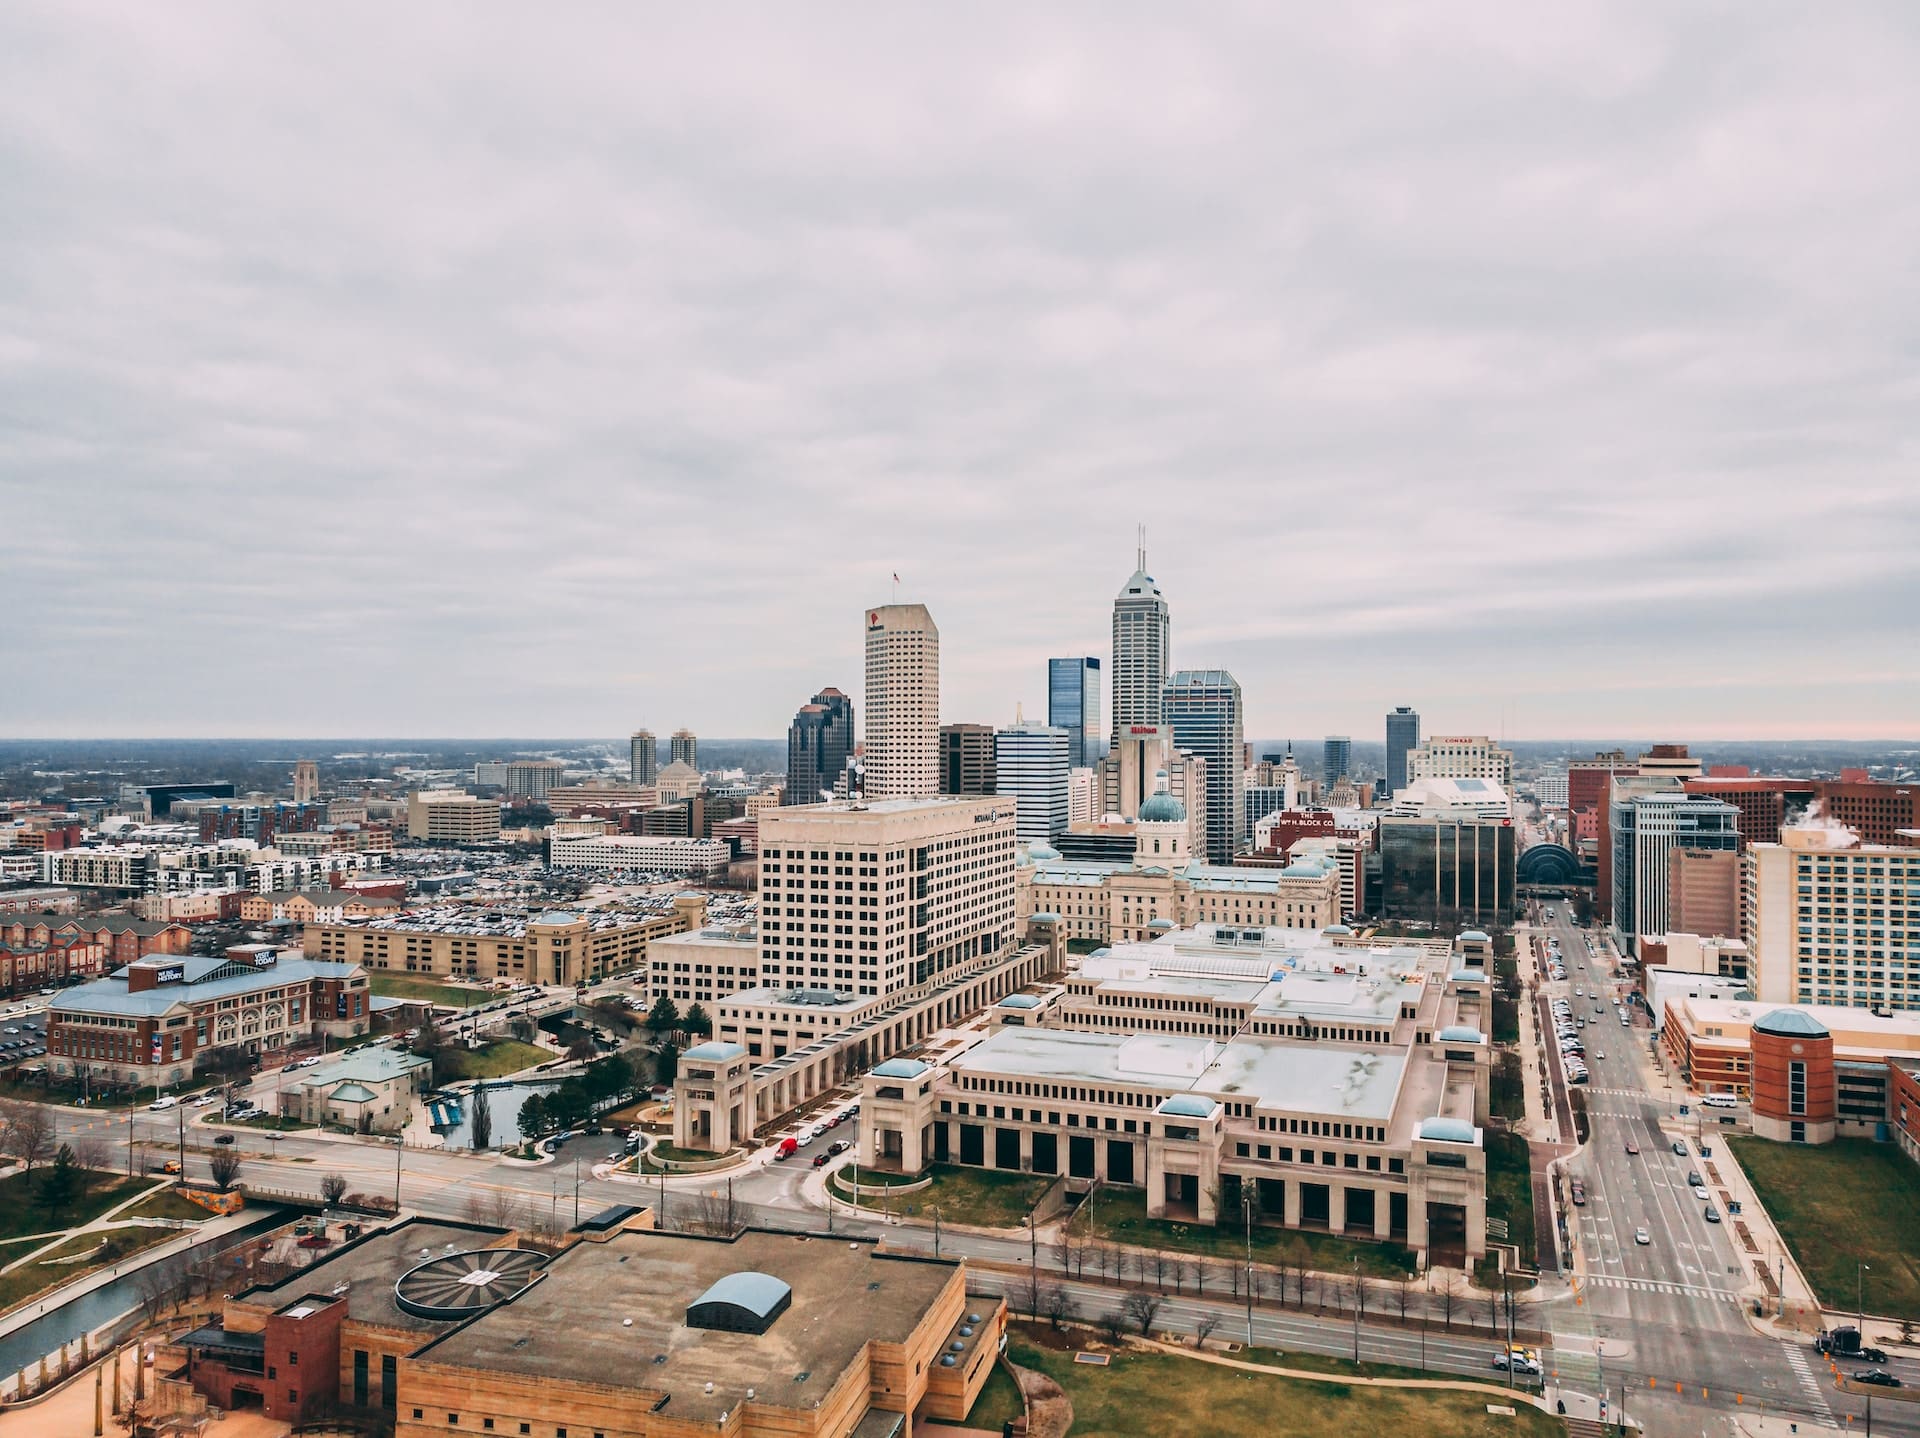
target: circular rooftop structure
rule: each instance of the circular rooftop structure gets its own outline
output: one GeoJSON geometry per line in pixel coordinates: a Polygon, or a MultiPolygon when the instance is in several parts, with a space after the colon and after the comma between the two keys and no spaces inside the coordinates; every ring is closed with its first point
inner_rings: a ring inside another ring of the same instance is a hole
{"type": "Polygon", "coordinates": [[[1416,1136],[1423,1140],[1465,1144],[1473,1144],[1476,1140],[1476,1131],[1474,1125],[1458,1118],[1433,1116],[1422,1120],[1417,1127],[1416,1136]]]}
{"type": "Polygon", "coordinates": [[[1187,817],[1184,805],[1163,788],[1151,795],[1142,803],[1138,812],[1138,821],[1146,823],[1184,823],[1187,817]]]}
{"type": "Polygon", "coordinates": [[[1031,845],[1028,850],[1029,857],[1036,861],[1044,861],[1057,860],[1061,858],[1060,851],[1045,842],[1039,842],[1031,845]]]}
{"type": "Polygon", "coordinates": [[[567,911],[554,910],[542,914],[532,920],[533,924],[541,926],[567,926],[578,922],[578,916],[567,911]]]}
{"type": "Polygon", "coordinates": [[[528,1286],[549,1261],[548,1254],[522,1249],[478,1249],[445,1254],[423,1262],[405,1272],[395,1283],[395,1303],[403,1312],[425,1319],[449,1322],[461,1321],[515,1296],[528,1286]]]}
{"type": "Polygon", "coordinates": [[[1803,1038],[1827,1038],[1830,1030],[1802,1010],[1791,1008],[1780,1008],[1769,1012],[1753,1024],[1754,1032],[1782,1037],[1803,1038]]]}

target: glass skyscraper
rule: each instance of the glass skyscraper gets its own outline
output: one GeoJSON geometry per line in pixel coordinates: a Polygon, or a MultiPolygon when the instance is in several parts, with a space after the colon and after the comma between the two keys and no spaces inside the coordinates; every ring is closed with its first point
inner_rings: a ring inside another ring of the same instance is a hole
{"type": "Polygon", "coordinates": [[[1394,792],[1406,786],[1409,781],[1407,770],[1408,754],[1420,744],[1420,715],[1409,706],[1399,706],[1386,716],[1385,765],[1385,777],[1389,797],[1394,792]]]}
{"type": "Polygon", "coordinates": [[[1243,756],[1243,712],[1240,686],[1227,670],[1179,670],[1167,680],[1163,693],[1164,720],[1173,730],[1176,747],[1195,753],[1206,760],[1205,857],[1210,864],[1228,864],[1247,833],[1243,756]]]}
{"type": "Polygon", "coordinates": [[[1048,725],[1067,731],[1069,738],[1069,759],[1072,767],[1091,767],[1104,755],[1106,734],[1103,726],[1100,661],[1096,656],[1049,659],[1048,706],[1048,725]]]}
{"type": "Polygon", "coordinates": [[[1324,741],[1323,756],[1323,782],[1330,787],[1340,779],[1351,776],[1351,739],[1347,736],[1327,736],[1324,741]]]}

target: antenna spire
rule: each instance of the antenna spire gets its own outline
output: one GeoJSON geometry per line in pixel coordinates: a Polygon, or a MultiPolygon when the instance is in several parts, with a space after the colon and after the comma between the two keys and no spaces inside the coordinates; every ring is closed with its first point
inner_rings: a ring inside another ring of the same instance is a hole
{"type": "Polygon", "coordinates": [[[1145,571],[1145,525],[1140,523],[1137,527],[1137,569],[1141,572],[1145,571]]]}

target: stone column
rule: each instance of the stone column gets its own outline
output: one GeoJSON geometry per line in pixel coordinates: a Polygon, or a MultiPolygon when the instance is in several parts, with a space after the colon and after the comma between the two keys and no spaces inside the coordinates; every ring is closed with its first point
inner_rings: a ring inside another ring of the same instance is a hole
{"type": "Polygon", "coordinates": [[[1330,1182],[1328,1186],[1329,1190],[1329,1231],[1335,1234],[1343,1234],[1346,1228],[1346,1186],[1339,1182],[1330,1182]]]}
{"type": "Polygon", "coordinates": [[[1301,1182],[1290,1178],[1286,1182],[1284,1205],[1284,1222],[1287,1227],[1298,1228],[1301,1223],[1301,1182]]]}
{"type": "Polygon", "coordinates": [[[1380,1240],[1388,1240],[1391,1236],[1391,1191],[1377,1186],[1373,1189],[1374,1201],[1374,1236],[1380,1240]]]}

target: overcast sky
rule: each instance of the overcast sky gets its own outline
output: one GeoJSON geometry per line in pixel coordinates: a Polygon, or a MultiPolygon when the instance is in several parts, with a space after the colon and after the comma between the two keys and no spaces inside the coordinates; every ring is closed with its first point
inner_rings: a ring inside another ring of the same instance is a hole
{"type": "Polygon", "coordinates": [[[65,0],[0,8],[0,724],[8,735],[613,735],[637,726],[772,737],[822,684],[860,695],[861,611],[892,596],[928,603],[942,631],[944,718],[995,722],[1044,712],[1048,655],[1108,652],[1110,601],[1131,571],[1137,522],[1172,608],[1175,664],[1232,669],[1245,689],[1250,736],[1379,735],[1386,706],[1414,703],[1433,732],[1677,737],[1920,736],[1920,164],[1920,6],[1866,5],[856,6],[91,5],[65,0]]]}

